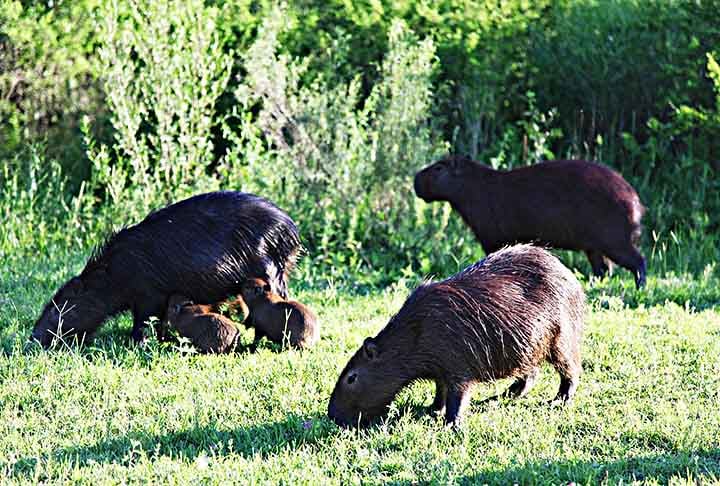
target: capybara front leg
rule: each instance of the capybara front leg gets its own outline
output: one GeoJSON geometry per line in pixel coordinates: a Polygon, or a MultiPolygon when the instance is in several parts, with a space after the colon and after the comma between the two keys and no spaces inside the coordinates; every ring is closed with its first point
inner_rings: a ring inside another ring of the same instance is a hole
{"type": "Polygon", "coordinates": [[[505,391],[504,396],[510,398],[519,398],[525,396],[535,384],[539,375],[539,368],[534,368],[531,372],[524,376],[517,378],[515,382],[505,391]]]}
{"type": "Polygon", "coordinates": [[[436,380],[436,390],[434,400],[430,407],[430,411],[432,414],[441,415],[445,410],[446,403],[447,399],[447,385],[441,380],[436,380]]]}
{"type": "Polygon", "coordinates": [[[451,426],[459,426],[470,401],[470,393],[469,386],[448,386],[445,409],[445,424],[451,426]]]}
{"type": "Polygon", "coordinates": [[[131,333],[132,340],[137,343],[144,342],[144,329],[148,326],[147,321],[149,321],[152,316],[160,317],[162,313],[154,310],[149,307],[138,306],[133,309],[133,327],[131,333]]]}

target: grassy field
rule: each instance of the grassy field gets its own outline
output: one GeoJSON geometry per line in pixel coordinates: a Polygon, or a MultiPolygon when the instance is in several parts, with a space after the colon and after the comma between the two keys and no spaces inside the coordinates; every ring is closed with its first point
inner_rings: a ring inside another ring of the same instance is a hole
{"type": "Polygon", "coordinates": [[[326,404],[338,373],[365,336],[376,334],[409,293],[405,284],[374,292],[321,284],[311,290],[294,281],[295,295],[313,307],[321,317],[323,337],[318,347],[308,352],[285,351],[266,343],[256,351],[227,356],[198,356],[182,346],[150,342],[145,348],[129,345],[130,318],[124,315],[109,322],[91,345],[44,351],[24,343],[44,301],[62,281],[83,265],[84,253],[52,253],[42,261],[17,261],[0,268],[0,483],[70,482],[83,484],[153,482],[218,484],[227,482],[307,484],[328,483],[574,483],[583,484],[630,482],[664,483],[720,482],[720,291],[717,278],[649,278],[647,291],[636,293],[627,272],[587,286],[593,308],[586,329],[583,352],[584,374],[573,406],[550,409],[545,403],[555,394],[558,376],[547,366],[538,385],[525,400],[480,403],[483,398],[504,390],[507,381],[479,387],[468,419],[461,431],[446,430],[441,421],[423,413],[432,400],[433,387],[422,382],[401,393],[384,424],[364,431],[339,429],[326,418],[326,404]]]}

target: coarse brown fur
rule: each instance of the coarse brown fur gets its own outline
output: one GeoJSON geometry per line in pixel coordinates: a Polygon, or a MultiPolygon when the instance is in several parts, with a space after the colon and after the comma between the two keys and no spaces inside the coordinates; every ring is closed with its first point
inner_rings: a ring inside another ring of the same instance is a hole
{"type": "Polygon", "coordinates": [[[544,249],[528,245],[518,245],[500,250],[446,280],[422,285],[411,294],[400,310],[376,337],[367,339],[342,371],[329,402],[328,414],[337,423],[344,426],[368,423],[386,413],[388,406],[401,389],[415,380],[430,380],[436,383],[436,394],[433,409],[445,413],[446,423],[458,423],[467,404],[474,384],[512,377],[517,378],[506,394],[515,397],[525,395],[536,380],[541,362],[548,360],[560,374],[561,384],[555,400],[563,403],[572,400],[581,372],[580,344],[585,314],[585,293],[575,277],[558,259],[544,249]]]}
{"type": "Polygon", "coordinates": [[[641,233],[641,219],[645,210],[636,191],[620,174],[605,166],[595,163],[577,160],[551,161],[507,171],[498,171],[462,156],[449,156],[434,163],[416,174],[414,184],[416,195],[426,201],[448,201],[472,230],[487,254],[509,244],[530,243],[586,252],[595,275],[602,276],[608,271],[608,259],[633,272],[638,289],[645,284],[646,262],[637,247],[641,233]]]}
{"type": "Polygon", "coordinates": [[[259,340],[264,336],[276,343],[288,342],[292,346],[298,348],[307,348],[316,344],[319,339],[319,326],[316,315],[306,306],[296,301],[288,301],[273,293],[267,281],[263,279],[255,278],[246,281],[242,288],[242,297],[249,309],[249,315],[245,322],[245,324],[255,329],[255,341],[259,340]]]}
{"type": "Polygon", "coordinates": [[[143,338],[143,329],[151,315],[164,320],[169,297],[174,294],[185,295],[197,302],[218,303],[239,292],[242,282],[250,276],[262,276],[271,282],[274,292],[287,296],[287,281],[301,248],[297,228],[289,216],[269,201],[255,195],[232,191],[220,191],[195,196],[155,211],[138,224],[123,229],[110,237],[106,243],[91,256],[81,273],[64,284],[47,304],[35,325],[31,338],[46,346],[50,345],[56,335],[91,334],[110,316],[129,310],[133,316],[132,336],[137,342],[143,338]]]}
{"type": "Polygon", "coordinates": [[[232,353],[236,348],[239,337],[239,330],[235,323],[228,318],[215,312],[213,306],[194,304],[188,297],[180,295],[174,295],[169,298],[167,313],[167,320],[169,325],[177,330],[181,336],[188,338],[197,349],[204,353],[232,353]]]}

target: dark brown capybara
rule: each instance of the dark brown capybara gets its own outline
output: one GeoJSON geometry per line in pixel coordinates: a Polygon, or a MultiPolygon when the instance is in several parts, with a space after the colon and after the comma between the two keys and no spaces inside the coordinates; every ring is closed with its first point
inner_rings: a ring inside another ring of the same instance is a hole
{"type": "Polygon", "coordinates": [[[576,160],[550,161],[508,171],[499,171],[461,156],[449,156],[430,165],[416,174],[414,184],[416,195],[426,201],[448,201],[472,230],[487,254],[513,243],[533,243],[565,249],[585,251],[595,275],[602,276],[609,270],[606,258],[633,272],[638,289],[645,284],[646,264],[637,247],[641,231],[641,219],[645,210],[635,189],[614,170],[596,163],[576,160]]]}
{"type": "Polygon", "coordinates": [[[319,341],[319,326],[316,316],[313,311],[306,306],[296,301],[289,301],[272,292],[271,286],[265,279],[255,278],[246,281],[242,288],[242,296],[249,309],[249,315],[245,322],[246,325],[255,329],[255,342],[266,336],[272,342],[281,343],[286,342],[293,347],[302,349],[311,347],[319,341]]]}
{"type": "Polygon", "coordinates": [[[197,349],[204,353],[229,353],[235,351],[240,335],[239,330],[233,321],[226,317],[215,312],[214,306],[194,304],[188,297],[180,295],[172,295],[169,300],[166,316],[168,324],[177,330],[181,336],[188,338],[197,349]]]}
{"type": "Polygon", "coordinates": [[[132,336],[136,341],[142,340],[145,323],[152,315],[164,320],[169,297],[174,294],[186,295],[195,302],[219,302],[239,292],[243,282],[250,276],[263,275],[279,295],[287,296],[287,281],[301,248],[298,232],[293,220],[284,212],[266,199],[242,192],[223,191],[198,195],[155,211],[138,224],[123,229],[109,238],[106,243],[93,254],[80,274],[63,285],[45,307],[32,332],[32,338],[47,347],[56,335],[91,334],[108,317],[130,309],[134,321],[132,336]]]}
{"type": "Polygon", "coordinates": [[[554,402],[567,403],[573,398],[581,372],[580,344],[585,314],[585,293],[575,277],[557,258],[544,249],[529,245],[516,245],[498,251],[446,280],[422,285],[413,291],[400,310],[374,338],[367,338],[342,371],[330,399],[328,416],[341,426],[366,425],[387,412],[387,407],[402,388],[417,380],[430,380],[436,382],[436,395],[431,409],[441,414],[444,410],[446,424],[458,424],[468,404],[473,386],[477,383],[512,377],[517,378],[505,394],[511,397],[524,396],[536,381],[541,363],[547,359],[562,377],[554,402]]]}

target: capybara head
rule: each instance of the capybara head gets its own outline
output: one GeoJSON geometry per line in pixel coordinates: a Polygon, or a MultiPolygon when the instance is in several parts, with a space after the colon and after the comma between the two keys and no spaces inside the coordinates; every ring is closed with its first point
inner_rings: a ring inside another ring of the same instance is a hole
{"type": "Polygon", "coordinates": [[[414,189],[417,196],[427,202],[439,201],[446,200],[462,191],[462,186],[465,176],[466,166],[473,163],[469,158],[462,156],[450,155],[435,162],[417,173],[414,180],[414,189]]]}
{"type": "Polygon", "coordinates": [[[44,308],[41,315],[35,324],[31,337],[45,347],[49,347],[55,338],[66,338],[73,335],[84,335],[94,332],[107,314],[103,275],[99,275],[105,270],[99,270],[91,275],[82,275],[71,279],[60,288],[44,308]]]}
{"type": "Polygon", "coordinates": [[[241,288],[241,295],[246,303],[251,306],[260,300],[265,300],[267,295],[272,294],[272,289],[269,282],[260,278],[253,278],[245,281],[241,288]]]}
{"type": "Polygon", "coordinates": [[[397,354],[382,350],[374,338],[366,338],[362,346],[350,360],[341,374],[332,393],[328,408],[328,415],[337,424],[344,427],[355,426],[364,426],[385,415],[398,390],[405,384],[393,371],[397,366],[397,354]],[[391,356],[395,356],[394,363],[391,356]]]}
{"type": "Polygon", "coordinates": [[[166,316],[168,321],[173,322],[179,316],[182,314],[185,307],[193,305],[192,300],[188,297],[181,295],[175,294],[170,297],[168,301],[167,316],[166,316]]]}

